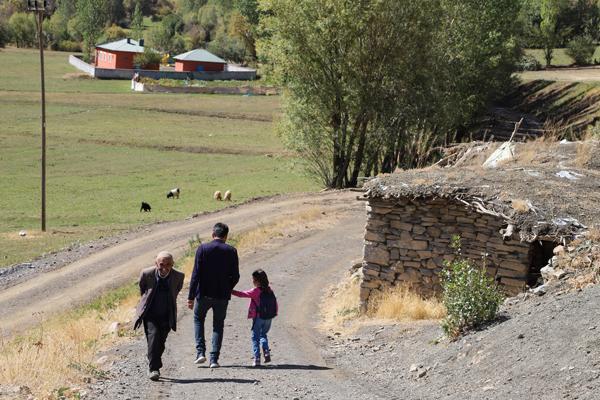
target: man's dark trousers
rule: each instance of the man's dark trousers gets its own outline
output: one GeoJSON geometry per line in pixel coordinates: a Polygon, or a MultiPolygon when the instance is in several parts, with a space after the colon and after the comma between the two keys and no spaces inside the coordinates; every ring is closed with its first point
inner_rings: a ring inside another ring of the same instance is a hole
{"type": "Polygon", "coordinates": [[[228,300],[205,297],[197,297],[194,308],[194,320],[197,355],[205,355],[206,347],[204,331],[204,324],[208,310],[212,308],[213,314],[213,322],[212,345],[210,356],[210,362],[218,362],[223,338],[224,322],[226,315],[228,304],[228,300]]]}
{"type": "Polygon", "coordinates": [[[148,346],[148,352],[147,356],[149,361],[149,371],[159,371],[162,367],[162,355],[165,349],[165,343],[168,335],[171,329],[168,319],[163,319],[159,321],[152,319],[144,319],[143,324],[148,346]]]}

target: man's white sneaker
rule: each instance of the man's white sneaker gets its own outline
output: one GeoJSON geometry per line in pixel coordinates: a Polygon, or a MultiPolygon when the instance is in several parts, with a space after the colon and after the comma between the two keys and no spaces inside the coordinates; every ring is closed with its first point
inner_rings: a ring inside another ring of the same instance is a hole
{"type": "Polygon", "coordinates": [[[210,368],[218,368],[221,366],[216,362],[211,362],[210,364],[210,368]]]}
{"type": "Polygon", "coordinates": [[[197,359],[193,362],[196,364],[200,364],[206,362],[206,357],[203,355],[198,355],[197,359]]]}
{"type": "Polygon", "coordinates": [[[158,381],[160,376],[160,375],[159,371],[150,371],[148,375],[149,379],[153,381],[158,381]]]}

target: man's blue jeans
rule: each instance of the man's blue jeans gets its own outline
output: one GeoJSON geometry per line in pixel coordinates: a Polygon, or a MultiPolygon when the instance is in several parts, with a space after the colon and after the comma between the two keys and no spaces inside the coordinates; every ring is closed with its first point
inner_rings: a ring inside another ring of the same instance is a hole
{"type": "Polygon", "coordinates": [[[267,319],[255,318],[253,320],[251,337],[252,341],[253,350],[254,358],[260,360],[260,352],[261,346],[264,355],[269,355],[270,351],[268,341],[267,334],[270,329],[271,325],[271,319],[267,319]]]}
{"type": "Polygon", "coordinates": [[[204,330],[204,324],[208,310],[213,309],[213,322],[212,345],[210,356],[210,362],[217,362],[219,358],[223,338],[224,322],[228,305],[228,300],[210,298],[208,297],[200,297],[196,299],[194,310],[194,322],[197,355],[206,355],[206,348],[204,330]]]}

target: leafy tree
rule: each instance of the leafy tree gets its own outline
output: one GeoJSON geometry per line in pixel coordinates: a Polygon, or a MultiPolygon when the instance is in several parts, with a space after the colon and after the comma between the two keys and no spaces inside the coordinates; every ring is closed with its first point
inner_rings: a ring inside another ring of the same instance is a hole
{"type": "Polygon", "coordinates": [[[135,9],[132,20],[131,24],[132,36],[138,39],[142,37],[142,33],[144,29],[143,18],[141,7],[140,0],[136,1],[135,9]]]}
{"type": "Polygon", "coordinates": [[[94,48],[98,39],[102,33],[103,29],[109,18],[108,9],[106,0],[77,0],[77,11],[78,27],[83,38],[84,59],[90,60],[94,48]]]}
{"type": "Polygon", "coordinates": [[[205,41],[210,42],[213,38],[213,33],[219,22],[219,13],[220,9],[213,4],[207,4],[198,10],[198,22],[204,31],[205,35],[205,41]]]}
{"type": "Polygon", "coordinates": [[[510,76],[519,53],[515,38],[518,0],[375,0],[355,2],[340,0],[265,0],[260,2],[261,28],[265,34],[257,45],[260,57],[269,61],[274,79],[286,86],[284,116],[280,129],[287,144],[307,160],[309,170],[328,187],[354,186],[360,175],[393,170],[397,165],[408,166],[423,165],[431,156],[431,147],[446,140],[451,134],[465,125],[510,83],[510,76]]]}
{"type": "Polygon", "coordinates": [[[17,47],[34,47],[36,39],[36,23],[32,14],[17,12],[11,16],[8,22],[8,26],[13,40],[16,43],[17,47]]]}
{"type": "Polygon", "coordinates": [[[9,41],[9,32],[7,27],[5,23],[1,18],[0,21],[0,48],[4,48],[5,46],[9,41]]]}
{"type": "Polygon", "coordinates": [[[539,33],[540,36],[540,40],[544,50],[544,56],[547,66],[551,65],[553,53],[554,49],[560,44],[561,38],[561,32],[558,23],[558,18],[561,11],[566,8],[568,0],[541,0],[540,14],[541,18],[539,33]]]}

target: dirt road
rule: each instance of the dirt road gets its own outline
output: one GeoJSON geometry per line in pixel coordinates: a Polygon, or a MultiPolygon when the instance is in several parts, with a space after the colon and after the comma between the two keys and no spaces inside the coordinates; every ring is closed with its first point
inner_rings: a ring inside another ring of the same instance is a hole
{"type": "MultiPolygon", "coordinates": [[[[356,220],[363,221],[362,205],[355,200],[356,193],[348,192],[328,192],[319,194],[309,194],[277,197],[258,201],[190,219],[171,223],[154,225],[110,247],[51,272],[29,275],[28,280],[0,291],[0,326],[5,335],[32,325],[52,314],[86,302],[105,290],[123,285],[135,279],[142,268],[152,265],[154,257],[159,250],[168,249],[178,256],[182,255],[189,246],[188,240],[197,234],[206,239],[210,237],[210,230],[213,224],[220,221],[230,224],[233,235],[285,217],[317,206],[329,212],[348,212],[353,214],[356,220]]],[[[355,235],[360,233],[362,227],[358,226],[355,235]]]]}
{"type": "Polygon", "coordinates": [[[526,71],[518,74],[521,79],[526,81],[531,80],[565,81],[566,82],[595,82],[600,81],[600,68],[596,67],[582,67],[578,68],[560,68],[537,71],[526,71]]]}
{"type": "MultiPolygon", "coordinates": [[[[193,334],[193,314],[180,303],[179,330],[168,338],[161,381],[156,383],[148,381],[145,354],[145,340],[141,335],[131,343],[109,352],[109,357],[118,359],[111,369],[112,379],[96,382],[89,397],[102,399],[123,398],[163,399],[167,398],[188,399],[248,399],[271,398],[302,399],[333,399],[346,400],[350,398],[393,399],[396,395],[362,384],[364,379],[339,368],[332,368],[322,357],[322,349],[327,347],[325,336],[317,333],[315,327],[319,320],[318,306],[325,288],[342,277],[352,261],[361,255],[364,220],[360,215],[362,207],[359,203],[350,216],[339,220],[336,224],[300,237],[288,239],[283,246],[242,258],[240,288],[251,288],[251,271],[259,267],[267,270],[280,304],[280,314],[274,321],[270,337],[273,363],[260,369],[251,368],[250,322],[246,319],[247,299],[232,299],[229,306],[219,369],[209,369],[205,364],[201,366],[193,364],[195,353],[193,334]]],[[[210,312],[207,333],[211,333],[210,312]]]]}

